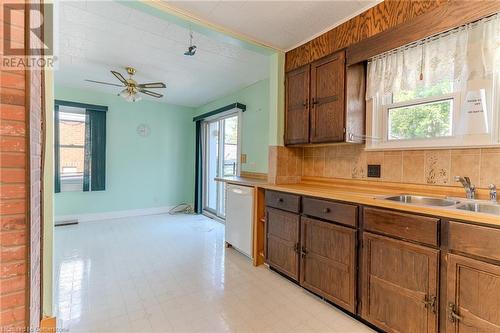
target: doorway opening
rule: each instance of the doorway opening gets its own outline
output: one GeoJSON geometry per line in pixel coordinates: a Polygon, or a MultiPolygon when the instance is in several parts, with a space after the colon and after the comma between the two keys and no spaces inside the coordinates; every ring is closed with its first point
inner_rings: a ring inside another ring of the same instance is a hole
{"type": "Polygon", "coordinates": [[[240,113],[238,110],[227,114],[203,121],[202,126],[202,133],[203,141],[202,146],[203,168],[203,213],[209,216],[218,218],[223,220],[225,218],[226,184],[215,180],[216,177],[239,176],[240,170],[240,113]]]}

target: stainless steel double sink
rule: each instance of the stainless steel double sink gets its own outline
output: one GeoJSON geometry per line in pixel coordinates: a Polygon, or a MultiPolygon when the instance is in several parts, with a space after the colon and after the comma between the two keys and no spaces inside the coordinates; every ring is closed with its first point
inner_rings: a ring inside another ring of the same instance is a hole
{"type": "Polygon", "coordinates": [[[432,197],[403,194],[398,195],[394,195],[379,197],[379,199],[397,202],[406,204],[433,207],[437,207],[455,209],[479,213],[482,213],[500,216],[500,206],[498,203],[486,201],[466,199],[446,198],[432,197]]]}

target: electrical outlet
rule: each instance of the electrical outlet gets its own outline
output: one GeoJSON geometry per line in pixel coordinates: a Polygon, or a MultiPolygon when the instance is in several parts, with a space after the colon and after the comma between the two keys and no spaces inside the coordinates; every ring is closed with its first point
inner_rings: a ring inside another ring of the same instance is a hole
{"type": "Polygon", "coordinates": [[[367,170],[367,176],[371,178],[380,178],[381,176],[381,165],[370,165],[369,163],[367,170]]]}

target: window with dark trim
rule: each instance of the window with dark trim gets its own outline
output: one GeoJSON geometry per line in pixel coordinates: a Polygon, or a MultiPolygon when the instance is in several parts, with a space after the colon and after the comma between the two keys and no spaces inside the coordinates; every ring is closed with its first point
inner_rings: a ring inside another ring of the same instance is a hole
{"type": "Polygon", "coordinates": [[[56,100],[55,107],[55,192],[78,191],[100,191],[105,190],[106,146],[106,115],[107,107],[73,102],[56,100]]]}

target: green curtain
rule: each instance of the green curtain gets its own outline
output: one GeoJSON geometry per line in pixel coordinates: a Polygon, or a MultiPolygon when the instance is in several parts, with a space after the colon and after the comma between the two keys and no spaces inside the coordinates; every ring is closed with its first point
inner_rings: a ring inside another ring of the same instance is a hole
{"type": "Polygon", "coordinates": [[[89,119],[90,127],[90,183],[91,191],[100,191],[105,190],[106,148],[106,112],[87,109],[87,115],[89,119]]]}
{"type": "Polygon", "coordinates": [[[54,185],[55,193],[60,193],[61,189],[60,168],[60,151],[59,146],[60,142],[59,121],[59,105],[55,105],[54,116],[54,174],[54,185]]]}
{"type": "Polygon", "coordinates": [[[196,134],[195,143],[195,187],[195,197],[194,201],[195,211],[198,215],[202,213],[202,180],[202,144],[201,129],[202,121],[200,120],[195,122],[195,136],[196,134]]]}
{"type": "Polygon", "coordinates": [[[90,191],[90,166],[92,158],[91,157],[91,129],[89,112],[86,109],[85,120],[85,124],[84,159],[84,163],[83,186],[83,191],[90,191]]]}

